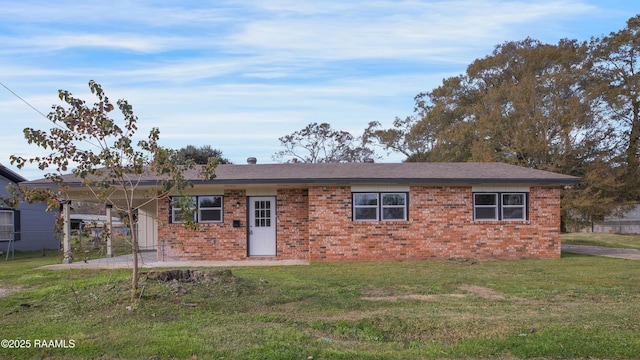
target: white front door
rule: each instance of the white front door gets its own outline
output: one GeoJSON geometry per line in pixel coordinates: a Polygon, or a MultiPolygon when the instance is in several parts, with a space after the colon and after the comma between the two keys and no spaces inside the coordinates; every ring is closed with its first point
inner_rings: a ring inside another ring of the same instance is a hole
{"type": "Polygon", "coordinates": [[[270,197],[249,197],[250,204],[248,226],[249,224],[249,256],[276,256],[276,214],[275,207],[276,197],[268,196],[270,197]]]}

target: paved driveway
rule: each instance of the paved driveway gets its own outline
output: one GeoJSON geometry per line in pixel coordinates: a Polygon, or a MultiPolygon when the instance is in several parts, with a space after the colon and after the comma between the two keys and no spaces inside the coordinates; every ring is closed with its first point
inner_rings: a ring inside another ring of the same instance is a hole
{"type": "Polygon", "coordinates": [[[640,251],[633,249],[611,248],[595,246],[579,245],[572,245],[562,244],[562,252],[566,252],[599,256],[613,257],[618,258],[637,260],[640,260],[640,251]]]}

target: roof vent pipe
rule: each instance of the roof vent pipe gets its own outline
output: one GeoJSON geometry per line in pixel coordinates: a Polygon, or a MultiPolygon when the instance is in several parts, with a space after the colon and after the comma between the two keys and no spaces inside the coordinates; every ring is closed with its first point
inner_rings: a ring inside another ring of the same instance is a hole
{"type": "Polygon", "coordinates": [[[257,163],[257,159],[254,157],[251,157],[247,158],[247,163],[250,164],[255,164],[257,163]]]}

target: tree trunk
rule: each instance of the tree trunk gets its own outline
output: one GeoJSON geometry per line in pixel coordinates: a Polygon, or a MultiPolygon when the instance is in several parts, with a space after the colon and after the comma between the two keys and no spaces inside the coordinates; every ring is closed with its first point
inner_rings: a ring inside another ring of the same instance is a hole
{"type": "Polygon", "coordinates": [[[131,293],[131,303],[133,304],[136,300],[138,286],[139,276],[138,251],[139,253],[138,242],[138,236],[137,232],[135,228],[134,215],[134,211],[132,207],[129,207],[128,212],[127,210],[130,225],[131,235],[131,250],[133,257],[133,268],[132,272],[131,293]]]}
{"type": "Polygon", "coordinates": [[[632,120],[630,133],[629,144],[627,151],[627,163],[629,167],[629,173],[633,176],[637,175],[640,165],[639,152],[640,154],[640,101],[633,101],[633,116],[632,120]]]}

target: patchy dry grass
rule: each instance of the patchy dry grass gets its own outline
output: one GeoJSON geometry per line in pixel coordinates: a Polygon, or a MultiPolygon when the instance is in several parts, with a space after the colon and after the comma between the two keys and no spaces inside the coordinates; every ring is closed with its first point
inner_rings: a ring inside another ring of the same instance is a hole
{"type": "Polygon", "coordinates": [[[2,285],[21,289],[0,299],[2,337],[9,339],[74,339],[76,346],[72,349],[0,349],[0,358],[143,359],[201,359],[218,358],[243,359],[346,359],[537,358],[541,359],[576,358],[634,359],[640,357],[640,261],[570,255],[557,260],[485,261],[481,262],[449,261],[320,264],[287,267],[233,268],[231,276],[219,280],[194,283],[143,279],[144,292],[135,310],[128,310],[128,270],[89,270],[59,271],[32,269],[47,261],[37,258],[1,264],[2,285]]]}

